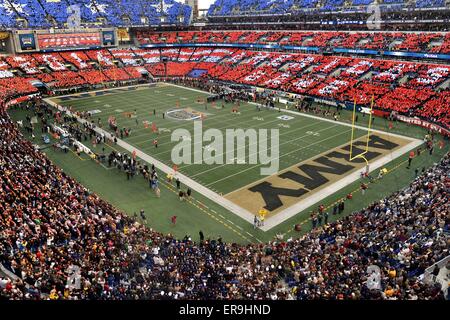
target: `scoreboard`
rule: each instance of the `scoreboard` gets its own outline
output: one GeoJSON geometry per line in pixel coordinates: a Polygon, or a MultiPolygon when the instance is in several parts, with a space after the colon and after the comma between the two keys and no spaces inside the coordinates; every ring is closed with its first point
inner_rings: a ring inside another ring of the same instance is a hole
{"type": "Polygon", "coordinates": [[[89,33],[85,32],[79,32],[81,33],[57,34],[37,34],[37,39],[38,45],[40,50],[54,49],[63,48],[68,48],[72,49],[74,48],[81,47],[100,46],[101,44],[100,34],[97,32],[93,32],[89,33]]]}
{"type": "Polygon", "coordinates": [[[82,31],[65,31],[51,32],[48,30],[17,30],[13,32],[14,48],[17,53],[31,52],[46,52],[72,50],[91,49],[96,49],[106,47],[114,47],[118,45],[118,40],[116,28],[104,28],[102,29],[85,29],[82,31]]]}
{"type": "Polygon", "coordinates": [[[22,33],[17,35],[18,40],[21,52],[22,51],[35,51],[37,47],[36,43],[35,34],[33,33],[22,33]]]}

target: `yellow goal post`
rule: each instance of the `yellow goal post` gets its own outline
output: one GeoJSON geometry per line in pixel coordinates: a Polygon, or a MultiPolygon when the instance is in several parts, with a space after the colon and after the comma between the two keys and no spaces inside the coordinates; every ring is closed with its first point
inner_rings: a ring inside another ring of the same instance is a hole
{"type": "Polygon", "coordinates": [[[353,148],[355,132],[356,124],[355,126],[356,118],[356,98],[354,99],[354,103],[352,117],[352,125],[350,147],[349,161],[352,161],[358,158],[362,158],[366,163],[366,172],[368,175],[369,171],[369,162],[365,156],[368,153],[369,149],[369,144],[371,131],[373,112],[372,114],[374,103],[374,96],[372,96],[370,108],[369,113],[370,113],[368,125],[366,143],[364,151],[354,156],[353,153],[353,148]]]}

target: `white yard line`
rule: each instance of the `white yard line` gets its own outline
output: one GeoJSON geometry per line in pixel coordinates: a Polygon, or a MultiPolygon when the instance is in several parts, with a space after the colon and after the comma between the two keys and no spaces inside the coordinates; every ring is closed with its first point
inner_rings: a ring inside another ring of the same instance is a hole
{"type": "MultiPolygon", "coordinates": [[[[318,124],[316,121],[315,123],[289,131],[279,135],[280,137],[284,135],[290,134],[298,130],[301,130],[318,124]]],[[[252,146],[259,145],[257,141],[256,143],[245,145],[235,149],[235,151],[252,147],[252,146]]],[[[193,177],[202,174],[206,172],[212,171],[213,169],[209,169],[207,170],[202,172],[194,175],[191,176],[193,177]]],[[[180,167],[180,169],[183,169],[196,164],[194,163],[190,164],[188,164],[180,167]]],[[[279,119],[275,119],[277,120],[267,121],[269,122],[264,122],[264,125],[275,122],[280,121],[279,119]]],[[[219,166],[214,167],[214,169],[216,169],[220,168],[227,165],[226,163],[219,166]]],[[[222,152],[216,156],[222,156],[226,154],[226,152],[222,152]]],[[[306,135],[295,139],[293,140],[299,140],[297,139],[303,138],[310,135],[306,135]]],[[[198,142],[193,144],[194,147],[200,143],[198,142]]],[[[280,144],[280,146],[289,143],[287,142],[280,144]]],[[[251,156],[256,154],[258,153],[252,153],[248,155],[251,156]]],[[[259,127],[254,127],[254,129],[258,128],[259,127]]],[[[225,128],[229,126],[228,124],[227,126],[223,128],[225,128]]],[[[203,144],[203,141],[199,142],[203,144]]],[[[268,148],[269,151],[272,148],[268,148]]],[[[220,128],[214,128],[217,129],[222,129],[220,128]]]]}
{"type": "MultiPolygon", "coordinates": [[[[154,87],[150,87],[149,85],[151,84],[142,84],[138,85],[131,85],[122,87],[110,88],[104,88],[96,90],[90,91],[86,91],[75,93],[68,94],[64,95],[60,95],[48,98],[46,99],[65,98],[63,97],[75,96],[79,95],[92,93],[101,92],[112,90],[118,90],[133,87],[142,87],[155,88],[158,86],[154,87]]],[[[91,96],[93,97],[84,97],[79,99],[92,98],[96,97],[95,96],[91,96]]],[[[162,82],[156,82],[157,85],[162,82]]],[[[128,92],[132,92],[134,91],[130,91],[128,92]]],[[[168,84],[166,83],[165,83],[166,85],[168,84]]]]}
{"type": "Polygon", "coordinates": [[[104,169],[109,171],[110,170],[115,169],[111,167],[109,167],[109,168],[105,166],[105,165],[100,162],[99,163],[104,169]]]}
{"type": "MultiPolygon", "coordinates": [[[[188,123],[178,125],[178,127],[175,123],[172,127],[167,127],[168,129],[177,128],[184,128],[189,126],[193,126],[193,121],[186,122],[188,123]]],[[[220,121],[219,117],[228,116],[229,116],[229,113],[227,113],[222,115],[220,114],[214,115],[214,116],[208,119],[209,125],[211,124],[211,121],[220,121]]],[[[134,136],[130,137],[129,141],[133,142],[133,144],[139,144],[150,140],[147,140],[149,139],[137,141],[133,141],[133,138],[144,136],[146,134],[139,134],[134,136]]],[[[252,119],[248,119],[238,123],[239,126],[248,122],[255,121],[252,119]]],[[[229,124],[226,124],[226,125],[218,127],[214,127],[214,129],[223,129],[229,127],[229,124]]],[[[157,145],[161,146],[169,144],[174,144],[173,140],[163,143],[157,145]]],[[[158,155],[166,153],[171,151],[164,151],[162,152],[156,153],[153,155],[158,155]]],[[[279,119],[275,120],[263,123],[264,124],[265,124],[278,121],[280,120],[279,119]]],[[[250,114],[249,115],[245,115],[241,116],[246,118],[249,116],[253,116],[250,114]]],[[[199,143],[194,143],[193,146],[197,145],[199,143]]]]}
{"type": "MultiPolygon", "coordinates": [[[[231,177],[247,171],[252,169],[256,167],[262,166],[262,164],[258,164],[251,166],[251,167],[237,173],[216,181],[208,184],[207,186],[210,186],[215,184],[220,181],[226,180],[229,177],[231,177]]],[[[229,164],[223,164],[207,170],[205,170],[192,176],[193,177],[195,177],[203,174],[204,173],[220,168],[224,166],[231,165],[229,164]]],[[[289,141],[279,144],[279,146],[285,145],[290,143],[290,142],[305,138],[305,137],[310,136],[307,134],[302,136],[301,136],[289,141]]],[[[312,125],[316,125],[318,124],[316,121],[315,123],[308,126],[299,128],[295,130],[288,132],[291,133],[297,130],[303,129],[312,125]]],[[[328,129],[334,128],[336,125],[335,126],[331,126],[317,131],[318,132],[324,131],[328,129]]],[[[284,156],[285,156],[290,154],[294,152],[290,152],[280,156],[279,159],[280,159],[284,156]]],[[[310,143],[309,145],[300,149],[296,149],[295,151],[298,151],[308,147],[312,145],[310,143]]],[[[251,155],[255,155],[258,153],[253,153],[248,155],[248,157],[253,156],[251,155]]],[[[273,147],[270,147],[266,150],[271,150],[272,148],[273,147]]],[[[241,149],[242,148],[238,148],[237,150],[241,149]]]]}
{"type": "MultiPolygon", "coordinates": [[[[299,149],[294,150],[290,152],[280,155],[279,159],[280,159],[286,156],[304,149],[309,147],[331,139],[334,139],[335,137],[349,132],[348,130],[340,133],[334,136],[329,137],[316,142],[308,145],[299,149]]],[[[223,178],[215,181],[215,182],[208,184],[207,187],[209,187],[219,182],[223,181],[240,174],[242,173],[253,169],[265,165],[263,164],[258,164],[244,170],[242,170],[236,173],[223,178]]],[[[328,127],[318,131],[319,132],[329,129],[333,128],[338,125],[328,127]]],[[[295,140],[303,138],[308,135],[306,135],[300,137],[296,139],[293,140],[295,140]]],[[[279,175],[279,172],[277,172],[277,173],[273,175],[279,175]]],[[[268,177],[264,178],[267,179],[268,177]]]]}

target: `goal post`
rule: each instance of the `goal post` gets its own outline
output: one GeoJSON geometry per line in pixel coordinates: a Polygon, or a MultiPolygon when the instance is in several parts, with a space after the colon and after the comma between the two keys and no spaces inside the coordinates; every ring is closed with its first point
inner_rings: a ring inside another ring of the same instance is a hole
{"type": "Polygon", "coordinates": [[[353,155],[353,146],[355,138],[356,120],[356,98],[354,99],[354,103],[352,117],[351,135],[350,148],[349,160],[350,162],[358,158],[361,158],[365,160],[366,164],[366,173],[368,174],[370,169],[369,166],[369,162],[365,156],[368,153],[369,149],[369,145],[371,130],[372,121],[373,113],[372,114],[374,103],[374,96],[372,96],[371,103],[369,111],[369,119],[367,131],[367,136],[364,151],[355,155],[353,155]]]}

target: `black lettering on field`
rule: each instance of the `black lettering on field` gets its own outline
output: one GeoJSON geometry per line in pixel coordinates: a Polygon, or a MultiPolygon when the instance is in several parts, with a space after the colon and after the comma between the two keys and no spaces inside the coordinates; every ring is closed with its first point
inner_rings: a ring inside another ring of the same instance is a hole
{"type": "Polygon", "coordinates": [[[250,188],[249,190],[253,192],[259,192],[263,198],[266,204],[264,208],[270,211],[273,211],[282,206],[284,206],[279,196],[282,195],[292,197],[300,197],[308,192],[308,191],[302,188],[298,189],[292,189],[273,187],[271,183],[265,181],[261,183],[250,188]]]}
{"type": "MultiPolygon", "coordinates": [[[[278,175],[279,178],[292,180],[305,187],[298,189],[290,189],[278,187],[274,187],[270,182],[265,181],[248,189],[252,192],[259,192],[263,198],[266,204],[264,208],[270,211],[273,211],[283,206],[280,196],[300,197],[313,190],[329,182],[329,180],[324,174],[342,175],[356,168],[350,164],[362,163],[366,161],[361,158],[356,158],[350,162],[349,158],[350,144],[339,149],[347,152],[332,151],[325,155],[311,161],[311,163],[301,165],[297,167],[305,174],[288,171],[278,175]],[[343,159],[349,164],[344,164],[331,160],[331,158],[338,159],[343,159]],[[320,166],[314,164],[320,164],[320,166]]],[[[368,147],[384,150],[392,150],[399,146],[397,143],[382,138],[376,135],[372,135],[369,140],[368,147]]],[[[355,141],[353,145],[352,156],[364,154],[367,141],[355,141]]],[[[369,161],[374,159],[382,154],[382,152],[372,151],[367,151],[363,156],[369,161]]]]}
{"type": "Polygon", "coordinates": [[[369,143],[369,147],[373,147],[379,149],[387,150],[391,150],[399,146],[399,145],[391,141],[386,140],[376,135],[372,135],[370,138],[369,143]]]}
{"type": "Polygon", "coordinates": [[[312,190],[330,181],[323,175],[320,173],[328,173],[337,175],[341,175],[353,169],[354,167],[350,165],[345,165],[331,160],[324,156],[314,159],[314,162],[325,165],[323,166],[318,166],[310,164],[305,164],[297,167],[304,172],[307,176],[300,175],[289,171],[280,175],[281,178],[294,180],[300,184],[304,185],[306,189],[312,190]]]}

